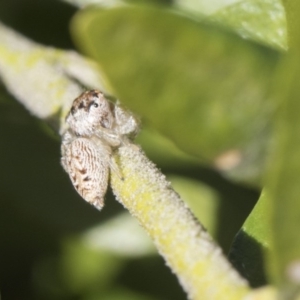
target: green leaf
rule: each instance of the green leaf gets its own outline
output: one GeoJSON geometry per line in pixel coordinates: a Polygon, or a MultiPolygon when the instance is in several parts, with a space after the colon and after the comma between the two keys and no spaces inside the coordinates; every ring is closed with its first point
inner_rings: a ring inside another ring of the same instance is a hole
{"type": "Polygon", "coordinates": [[[177,7],[182,10],[184,10],[194,15],[198,14],[203,14],[208,15],[222,8],[227,6],[228,4],[237,2],[240,0],[228,0],[230,1],[224,0],[212,0],[208,1],[204,0],[175,0],[171,3],[176,7],[177,7]]]}
{"type": "Polygon", "coordinates": [[[195,166],[199,166],[201,162],[193,157],[192,157],[181,151],[170,140],[165,137],[161,135],[156,131],[152,130],[144,125],[142,129],[135,141],[137,144],[141,145],[143,149],[147,155],[147,157],[161,168],[165,168],[173,170],[178,170],[182,169],[195,168],[195,166]]]}
{"type": "Polygon", "coordinates": [[[269,259],[269,265],[273,281],[279,286],[282,299],[294,299],[300,296],[300,242],[299,238],[300,216],[300,204],[299,200],[300,190],[299,180],[300,174],[300,162],[299,158],[300,148],[299,133],[300,135],[300,125],[299,112],[300,106],[299,99],[300,95],[299,91],[300,59],[299,51],[300,47],[299,25],[300,5],[299,1],[293,0],[284,0],[283,3],[285,7],[287,16],[289,45],[291,50],[288,57],[283,61],[277,80],[277,90],[278,98],[283,102],[278,116],[276,130],[274,136],[273,151],[270,161],[270,166],[268,172],[268,188],[272,202],[271,226],[272,230],[272,240],[273,250],[270,254],[269,259]]]}
{"type": "Polygon", "coordinates": [[[239,271],[250,283],[254,287],[265,285],[267,281],[267,275],[264,257],[266,251],[270,250],[270,244],[271,236],[269,215],[270,217],[270,201],[267,193],[263,192],[259,200],[239,232],[238,233],[232,245],[229,255],[230,260],[239,271]]]}
{"type": "Polygon", "coordinates": [[[270,165],[267,178],[269,196],[272,202],[271,218],[272,238],[272,250],[269,260],[269,264],[273,281],[282,287],[282,291],[286,300],[300,288],[300,280],[299,276],[300,264],[300,241],[299,237],[300,219],[300,204],[299,200],[300,190],[299,180],[300,176],[300,161],[299,157],[300,149],[300,120],[299,116],[300,104],[299,99],[300,95],[299,91],[300,59],[298,56],[290,55],[284,62],[280,73],[278,77],[277,87],[278,97],[283,100],[278,116],[276,129],[274,136],[273,150],[270,161],[270,165]]]}
{"type": "Polygon", "coordinates": [[[287,38],[285,12],[280,0],[248,0],[246,1],[242,1],[224,8],[220,10],[215,14],[213,16],[217,21],[234,29],[239,34],[242,36],[279,49],[287,49],[287,38]]]}
{"type": "MultiPolygon", "coordinates": [[[[89,10],[77,15],[73,23],[73,32],[78,45],[87,53],[98,61],[108,78],[116,95],[129,107],[162,133],[172,140],[184,151],[212,164],[221,154],[236,153],[233,163],[225,164],[225,168],[241,180],[256,181],[261,172],[265,155],[265,145],[269,135],[269,119],[277,105],[269,95],[269,85],[278,60],[278,53],[269,49],[241,39],[217,27],[204,23],[200,23],[180,15],[165,10],[146,7],[125,7],[106,10],[89,10]]],[[[222,168],[224,164],[216,164],[222,168]]]]}
{"type": "Polygon", "coordinates": [[[299,31],[300,19],[299,21],[300,2],[296,0],[282,0],[286,13],[287,24],[288,34],[288,39],[289,45],[291,48],[296,47],[299,49],[300,44],[299,31]]]}

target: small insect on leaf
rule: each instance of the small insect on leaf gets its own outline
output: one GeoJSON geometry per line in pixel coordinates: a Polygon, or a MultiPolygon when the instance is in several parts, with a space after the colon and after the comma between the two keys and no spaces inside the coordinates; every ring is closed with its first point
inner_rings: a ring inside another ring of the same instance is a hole
{"type": "Polygon", "coordinates": [[[61,149],[62,156],[61,161],[63,167],[68,174],[76,190],[81,196],[85,200],[100,210],[104,204],[104,198],[108,185],[110,167],[117,168],[111,157],[113,151],[125,143],[129,142],[129,138],[134,137],[138,131],[138,122],[131,113],[125,110],[118,104],[113,104],[106,99],[103,93],[97,90],[91,90],[83,93],[73,101],[73,104],[66,118],[68,128],[63,135],[61,149]]]}

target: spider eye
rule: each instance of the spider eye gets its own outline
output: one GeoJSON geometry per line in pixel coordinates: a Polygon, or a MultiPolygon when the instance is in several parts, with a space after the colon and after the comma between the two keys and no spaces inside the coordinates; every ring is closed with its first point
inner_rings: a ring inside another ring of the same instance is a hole
{"type": "Polygon", "coordinates": [[[94,101],[92,101],[89,105],[89,109],[92,107],[98,108],[97,107],[100,105],[94,101]]]}

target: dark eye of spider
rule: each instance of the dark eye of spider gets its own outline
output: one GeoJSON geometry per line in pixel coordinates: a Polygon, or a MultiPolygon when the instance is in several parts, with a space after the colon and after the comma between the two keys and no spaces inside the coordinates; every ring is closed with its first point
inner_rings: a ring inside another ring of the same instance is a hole
{"type": "Polygon", "coordinates": [[[94,101],[89,104],[89,110],[92,106],[96,108],[99,106],[96,102],[95,102],[94,101]]]}

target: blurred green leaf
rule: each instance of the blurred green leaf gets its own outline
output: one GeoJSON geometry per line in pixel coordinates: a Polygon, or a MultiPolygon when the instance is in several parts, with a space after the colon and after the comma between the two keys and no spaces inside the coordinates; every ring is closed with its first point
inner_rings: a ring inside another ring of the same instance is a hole
{"type": "Polygon", "coordinates": [[[146,4],[162,4],[169,5],[177,9],[196,16],[202,15],[201,16],[210,14],[223,7],[225,7],[230,4],[241,0],[212,0],[208,1],[204,0],[60,0],[62,1],[70,3],[76,6],[83,7],[90,5],[96,5],[104,7],[112,7],[120,5],[124,5],[129,4],[133,5],[146,4]]]}
{"type": "Polygon", "coordinates": [[[143,126],[142,130],[137,137],[135,141],[138,144],[140,144],[147,155],[151,160],[163,168],[175,168],[186,169],[191,168],[195,169],[195,166],[199,165],[202,161],[193,157],[188,155],[176,147],[173,142],[168,139],[160,134],[156,131],[147,127],[148,126],[143,126]]]}
{"type": "Polygon", "coordinates": [[[269,94],[269,86],[279,57],[277,52],[239,38],[217,27],[204,23],[199,23],[174,13],[149,7],[124,7],[107,10],[89,10],[79,14],[73,23],[73,33],[80,47],[98,61],[105,72],[117,96],[133,110],[139,114],[162,133],[172,140],[184,151],[208,162],[212,163],[221,155],[233,150],[237,154],[235,160],[223,167],[241,180],[256,181],[260,175],[265,156],[265,145],[269,136],[270,119],[277,105],[269,94]]]}
{"type": "Polygon", "coordinates": [[[240,1],[241,0],[212,0],[208,1],[204,0],[173,0],[173,5],[192,14],[203,14],[208,15],[230,4],[240,1]]]}
{"type": "Polygon", "coordinates": [[[297,0],[282,0],[282,3],[285,9],[287,22],[288,36],[288,40],[290,48],[294,48],[295,46],[298,50],[299,49],[300,45],[299,24],[300,25],[299,13],[300,9],[300,2],[297,0]]]}
{"type": "Polygon", "coordinates": [[[88,289],[102,289],[112,282],[112,281],[122,266],[123,262],[121,259],[111,253],[103,251],[99,251],[99,249],[94,249],[83,243],[78,239],[68,239],[65,243],[61,260],[61,272],[63,281],[68,288],[75,294],[88,289]]]}
{"type": "Polygon", "coordinates": [[[273,251],[270,256],[269,263],[271,278],[282,288],[282,292],[287,299],[292,296],[300,289],[300,241],[299,237],[300,219],[300,204],[299,200],[300,190],[299,180],[300,176],[300,161],[299,157],[300,149],[300,122],[299,113],[300,107],[299,96],[300,56],[290,55],[283,63],[276,87],[278,96],[283,101],[277,120],[274,136],[273,150],[270,160],[270,165],[267,178],[269,196],[272,202],[271,212],[272,244],[273,251]]]}
{"type": "Polygon", "coordinates": [[[296,0],[284,0],[283,3],[286,11],[288,28],[288,38],[291,51],[282,63],[280,71],[277,78],[276,90],[278,98],[283,102],[277,118],[277,126],[275,127],[273,149],[270,161],[270,166],[268,172],[268,189],[272,203],[271,220],[273,250],[270,254],[269,259],[269,263],[271,278],[281,289],[281,297],[285,299],[295,299],[297,295],[300,298],[300,242],[299,238],[300,216],[300,204],[299,200],[300,190],[299,180],[300,174],[300,162],[299,158],[300,148],[300,142],[298,137],[300,133],[300,127],[299,110],[300,106],[299,99],[300,54],[299,55],[300,43],[299,27],[300,3],[296,0]]]}
{"type": "Polygon", "coordinates": [[[142,228],[136,219],[134,218],[128,213],[122,213],[102,224],[86,231],[81,237],[82,241],[85,245],[88,248],[101,251],[105,251],[120,257],[139,257],[149,255],[157,254],[156,248],[155,248],[151,239],[142,228]]]}
{"type": "Polygon", "coordinates": [[[90,247],[79,238],[74,236],[64,239],[61,252],[59,256],[46,256],[38,260],[35,266],[32,280],[34,288],[38,291],[40,297],[43,298],[47,295],[47,299],[54,297],[60,299],[67,299],[72,295],[73,297],[90,293],[95,292],[101,295],[108,290],[124,265],[124,260],[117,256],[105,251],[101,251],[90,247]]]}
{"type": "Polygon", "coordinates": [[[251,286],[256,287],[264,285],[267,283],[267,279],[266,268],[264,260],[266,251],[270,250],[270,242],[271,238],[270,225],[270,202],[267,193],[264,192],[261,196],[253,210],[236,236],[231,248],[229,255],[230,260],[243,276],[250,282],[251,286]]]}
{"type": "Polygon", "coordinates": [[[287,42],[286,21],[284,8],[279,0],[248,0],[246,1],[240,1],[216,12],[213,16],[219,22],[224,25],[227,25],[232,28],[243,37],[280,49],[287,49],[287,42]]]}

